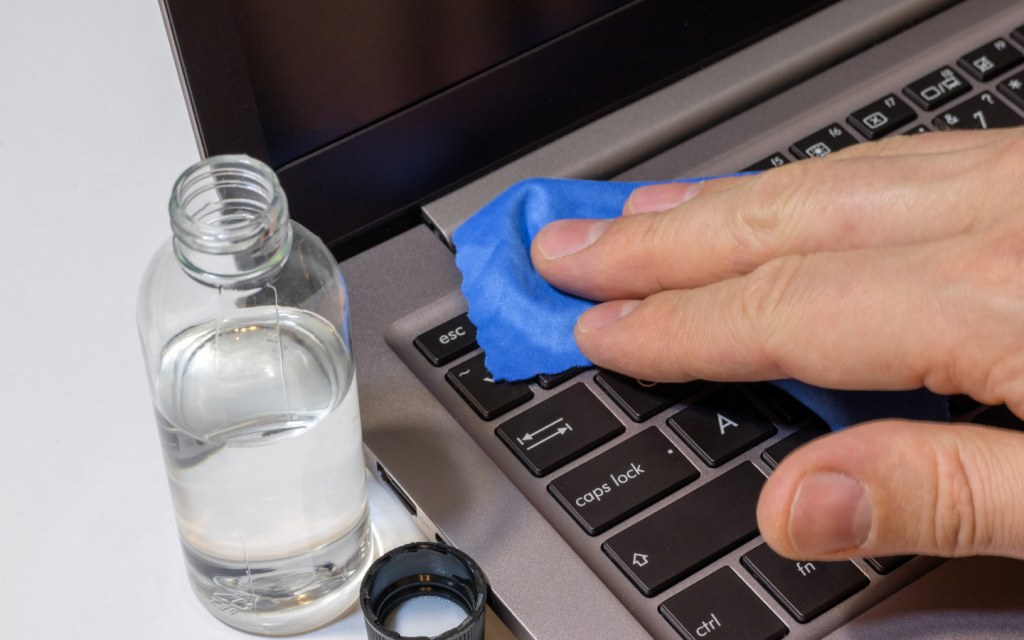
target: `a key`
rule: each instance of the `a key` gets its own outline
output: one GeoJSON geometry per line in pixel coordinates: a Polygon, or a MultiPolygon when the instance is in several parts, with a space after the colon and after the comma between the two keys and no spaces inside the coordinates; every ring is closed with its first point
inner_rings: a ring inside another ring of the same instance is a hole
{"type": "Polygon", "coordinates": [[[851,114],[847,119],[849,124],[869,140],[876,140],[892,132],[913,120],[916,115],[915,111],[901,99],[891,94],[851,114]]]}
{"type": "Polygon", "coordinates": [[[548,486],[549,491],[589,535],[596,535],[615,525],[698,477],[698,471],[656,427],[650,427],[563,475],[548,486]]]}
{"type": "Polygon", "coordinates": [[[448,371],[445,378],[484,420],[490,420],[507,412],[532,398],[533,394],[528,385],[521,383],[495,382],[484,365],[484,354],[480,353],[448,371]]]}
{"type": "Polygon", "coordinates": [[[776,152],[771,155],[743,169],[743,171],[763,171],[782,166],[791,162],[787,157],[780,152],[776,152]]]}
{"type": "Polygon", "coordinates": [[[872,557],[865,558],[866,562],[878,573],[884,575],[890,573],[916,556],[911,555],[872,557]]]}
{"type": "Polygon", "coordinates": [[[753,384],[746,387],[753,391],[758,398],[767,405],[770,412],[783,424],[791,426],[812,418],[815,414],[802,403],[791,395],[774,384],[768,383],[753,384]]]}
{"type": "Polygon", "coordinates": [[[976,79],[982,81],[987,81],[1000,75],[1018,65],[1024,60],[1024,56],[1005,39],[999,38],[965,55],[958,60],[958,64],[976,79]]]}
{"type": "Polygon", "coordinates": [[[799,141],[789,148],[792,153],[800,159],[825,157],[843,148],[856,144],[857,140],[839,124],[834,123],[799,141]]]}
{"type": "Polygon", "coordinates": [[[496,434],[526,466],[533,475],[540,477],[584,454],[623,432],[625,428],[583,383],[577,383],[497,427],[496,434]]]}
{"type": "Polygon", "coordinates": [[[613,372],[601,370],[595,377],[596,383],[636,422],[642,422],[674,404],[697,393],[703,387],[699,381],[678,384],[645,382],[613,372]]]}
{"type": "Polygon", "coordinates": [[[999,91],[1015,105],[1019,108],[1024,109],[1024,71],[1011,76],[999,84],[999,91]]]}
{"type": "Polygon", "coordinates": [[[580,367],[575,367],[560,373],[554,374],[539,374],[537,377],[538,386],[546,390],[552,389],[566,382],[587,369],[580,367]]]}
{"type": "Polygon", "coordinates": [[[819,420],[802,428],[776,443],[766,448],[762,455],[762,459],[773,468],[777,467],[784,458],[801,446],[819,437],[826,435],[832,432],[823,421],[819,420]]]}
{"type": "Polygon", "coordinates": [[[413,344],[435,367],[444,365],[476,348],[476,330],[468,318],[468,314],[464,313],[457,317],[438,326],[416,337],[413,344]]]}
{"type": "Polygon", "coordinates": [[[607,540],[601,548],[645,596],[653,596],[757,535],[756,505],[765,477],[751,463],[742,463],[607,540]]]}
{"type": "Polygon", "coordinates": [[[868,578],[851,562],[793,561],[778,555],[763,543],[743,556],[742,563],[798,621],[806,623],[868,585],[868,578]]]}
{"type": "Polygon", "coordinates": [[[929,111],[933,110],[947,103],[951,100],[967,92],[970,88],[970,84],[951,67],[946,66],[911,83],[904,88],[904,93],[922,108],[929,111]]]}
{"type": "Polygon", "coordinates": [[[987,90],[967,100],[942,114],[934,119],[933,123],[938,129],[947,130],[978,129],[987,129],[1013,127],[1024,124],[1024,118],[987,90]]]}
{"type": "Polygon", "coordinates": [[[659,611],[686,640],[777,640],[787,634],[788,630],[781,620],[748,588],[732,569],[723,567],[667,600],[659,607],[659,611]]]}
{"type": "Polygon", "coordinates": [[[996,405],[987,407],[983,409],[971,418],[970,422],[977,424],[992,426],[1021,431],[1024,431],[1024,422],[1008,409],[1007,405],[996,405]]]}
{"type": "Polygon", "coordinates": [[[710,467],[717,467],[774,434],[777,428],[735,387],[725,386],[676,413],[669,420],[669,424],[710,467]]]}

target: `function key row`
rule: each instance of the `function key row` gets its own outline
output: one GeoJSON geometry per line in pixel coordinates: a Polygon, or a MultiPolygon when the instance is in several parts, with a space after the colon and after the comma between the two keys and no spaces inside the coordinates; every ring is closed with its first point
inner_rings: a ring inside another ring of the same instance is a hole
{"type": "MultiPolygon", "coordinates": [[[[937,130],[1002,128],[1024,125],[1024,117],[992,92],[984,91],[932,118],[931,125],[937,130]]],[[[898,132],[917,117],[917,113],[908,102],[893,92],[847,116],[846,123],[866,140],[875,140],[898,132]]],[[[971,88],[969,81],[951,66],[944,66],[906,85],[902,91],[905,97],[925,111],[934,111],[967,93],[971,88]]],[[[977,81],[987,82],[1005,74],[1024,63],[1024,54],[1007,39],[999,38],[962,56],[957,62],[960,69],[977,81]]],[[[794,159],[821,158],[860,141],[840,123],[834,123],[794,143],[788,150],[794,159]]],[[[1019,109],[1024,109],[1024,73],[1019,73],[998,84],[998,91],[1019,109]]],[[[782,152],[775,153],[748,167],[744,171],[762,171],[788,164],[792,160],[782,152]]],[[[1024,45],[1024,26],[1013,32],[1012,39],[1024,45]]],[[[912,134],[930,131],[926,125],[920,124],[902,133],[912,134]]]]}

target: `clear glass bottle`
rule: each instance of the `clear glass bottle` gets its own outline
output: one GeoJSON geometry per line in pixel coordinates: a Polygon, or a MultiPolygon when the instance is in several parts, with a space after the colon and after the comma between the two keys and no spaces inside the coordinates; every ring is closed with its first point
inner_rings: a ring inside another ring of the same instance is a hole
{"type": "Polygon", "coordinates": [[[273,170],[248,156],[218,156],[192,166],[175,183],[169,205],[173,237],[153,256],[140,289],[137,319],[178,526],[191,585],[201,601],[217,617],[235,628],[266,635],[294,634],[324,625],[339,616],[357,598],[360,579],[373,557],[355,375],[348,328],[348,298],[337,264],[320,239],[290,219],[285,196],[273,170]]]}

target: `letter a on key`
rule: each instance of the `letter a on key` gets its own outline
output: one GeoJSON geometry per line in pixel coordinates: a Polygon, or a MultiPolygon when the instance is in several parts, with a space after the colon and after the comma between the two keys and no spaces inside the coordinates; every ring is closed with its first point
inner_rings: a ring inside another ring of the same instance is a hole
{"type": "Polygon", "coordinates": [[[727,427],[735,427],[740,425],[738,423],[726,417],[719,413],[717,415],[720,428],[720,434],[724,435],[727,427]]]}

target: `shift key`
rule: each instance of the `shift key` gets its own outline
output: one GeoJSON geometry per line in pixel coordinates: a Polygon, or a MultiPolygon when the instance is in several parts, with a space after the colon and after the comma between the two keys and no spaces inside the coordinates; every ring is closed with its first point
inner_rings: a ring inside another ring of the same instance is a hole
{"type": "Polygon", "coordinates": [[[605,552],[645,596],[653,596],[686,577],[757,535],[756,504],[766,476],[746,461],[607,540],[602,547],[605,552]]]}
{"type": "Polygon", "coordinates": [[[548,488],[552,494],[589,535],[597,535],[698,477],[698,471],[656,427],[651,427],[554,480],[548,488]]]}

